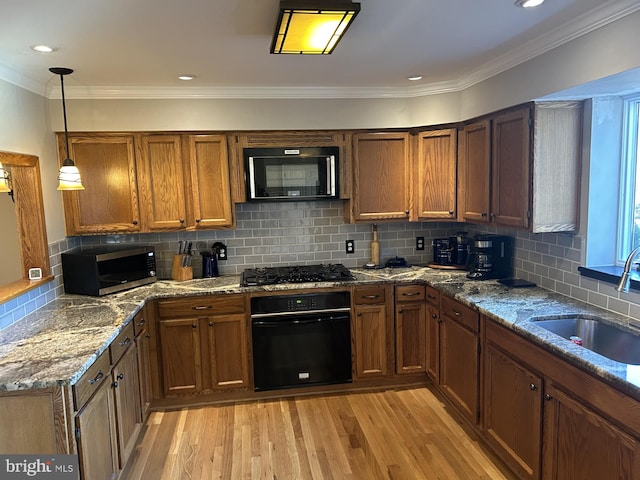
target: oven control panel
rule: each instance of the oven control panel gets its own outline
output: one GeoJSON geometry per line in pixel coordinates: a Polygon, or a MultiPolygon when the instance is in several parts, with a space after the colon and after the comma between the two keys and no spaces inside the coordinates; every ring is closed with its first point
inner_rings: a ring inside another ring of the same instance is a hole
{"type": "Polygon", "coordinates": [[[339,292],[328,292],[294,295],[276,295],[255,297],[251,299],[251,314],[273,314],[290,312],[313,311],[329,309],[348,308],[350,305],[350,293],[347,291],[339,292]]]}

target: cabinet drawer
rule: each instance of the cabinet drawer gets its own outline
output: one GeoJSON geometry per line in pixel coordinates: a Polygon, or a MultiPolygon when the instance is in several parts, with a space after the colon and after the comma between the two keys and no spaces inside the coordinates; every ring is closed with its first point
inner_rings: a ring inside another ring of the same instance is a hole
{"type": "Polygon", "coordinates": [[[427,302],[435,306],[439,306],[440,302],[440,295],[441,297],[440,291],[430,286],[426,286],[426,298],[427,302]]]}
{"type": "Polygon", "coordinates": [[[386,291],[385,287],[376,286],[374,287],[358,287],[354,288],[354,302],[356,305],[371,304],[384,304],[386,300],[386,291]]]}
{"type": "Polygon", "coordinates": [[[461,324],[474,332],[479,332],[479,314],[471,308],[447,296],[442,296],[441,303],[441,314],[456,320],[461,324]]]}
{"type": "Polygon", "coordinates": [[[158,303],[158,310],[160,318],[200,317],[214,315],[236,313],[244,313],[245,309],[245,295],[231,294],[232,295],[198,296],[167,300],[160,300],[158,303]]]}
{"type": "Polygon", "coordinates": [[[73,387],[73,394],[75,411],[79,411],[110,374],[110,356],[108,351],[100,355],[94,364],[84,373],[73,387]]]}
{"type": "Polygon", "coordinates": [[[129,346],[133,343],[134,337],[134,329],[133,322],[130,322],[118,335],[111,343],[109,347],[111,358],[111,364],[114,366],[126,351],[129,346]]]}
{"type": "Polygon", "coordinates": [[[396,302],[419,301],[425,300],[425,285],[406,285],[404,286],[396,286],[395,289],[396,302]]]}

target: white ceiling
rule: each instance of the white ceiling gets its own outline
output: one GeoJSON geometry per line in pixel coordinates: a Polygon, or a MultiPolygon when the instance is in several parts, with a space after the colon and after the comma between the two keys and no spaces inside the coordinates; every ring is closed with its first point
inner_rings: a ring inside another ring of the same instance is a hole
{"type": "Polygon", "coordinates": [[[609,22],[640,9],[638,0],[549,0],[533,10],[515,7],[512,0],[360,0],[362,10],[332,56],[270,55],[269,50],[278,10],[278,0],[0,0],[3,21],[0,30],[0,78],[49,97],[59,85],[59,78],[47,71],[50,66],[66,66],[76,71],[64,81],[69,97],[111,98],[200,96],[205,97],[357,97],[410,96],[459,90],[483,80],[609,22]],[[53,54],[32,52],[30,45],[47,44],[58,48],[53,54]],[[187,83],[177,79],[178,74],[194,74],[197,78],[187,83]],[[408,82],[407,75],[423,74],[420,82],[408,82]]]}

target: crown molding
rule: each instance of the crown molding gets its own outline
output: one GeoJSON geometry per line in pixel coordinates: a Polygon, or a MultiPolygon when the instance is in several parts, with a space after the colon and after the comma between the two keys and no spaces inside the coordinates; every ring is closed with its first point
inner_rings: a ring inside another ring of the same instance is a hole
{"type": "Polygon", "coordinates": [[[21,88],[46,97],[44,85],[28,77],[23,75],[1,63],[0,64],[0,79],[21,88]]]}
{"type": "Polygon", "coordinates": [[[636,0],[619,0],[596,8],[528,42],[509,51],[484,64],[470,73],[459,78],[456,83],[458,88],[462,90],[481,82],[554,49],[575,39],[585,35],[635,12],[640,10],[640,3],[636,0]]]}
{"type": "MultiPolygon", "coordinates": [[[[65,96],[69,99],[283,99],[412,98],[461,91],[501,73],[626,16],[640,10],[640,3],[636,0],[617,0],[598,7],[544,34],[529,41],[453,80],[407,87],[220,87],[142,87],[120,86],[65,86],[65,96]]],[[[61,99],[60,86],[45,86],[19,74],[0,64],[0,78],[21,87],[51,99],[61,99]]]]}

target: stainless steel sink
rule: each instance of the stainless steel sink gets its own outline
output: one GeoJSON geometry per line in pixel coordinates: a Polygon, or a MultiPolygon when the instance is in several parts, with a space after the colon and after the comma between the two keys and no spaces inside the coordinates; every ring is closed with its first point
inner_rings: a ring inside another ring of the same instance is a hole
{"type": "Polygon", "coordinates": [[[585,315],[572,315],[570,316],[555,316],[551,317],[545,316],[533,317],[529,319],[539,326],[601,355],[618,362],[634,365],[640,365],[640,336],[626,331],[620,327],[606,323],[596,318],[585,315]]]}

